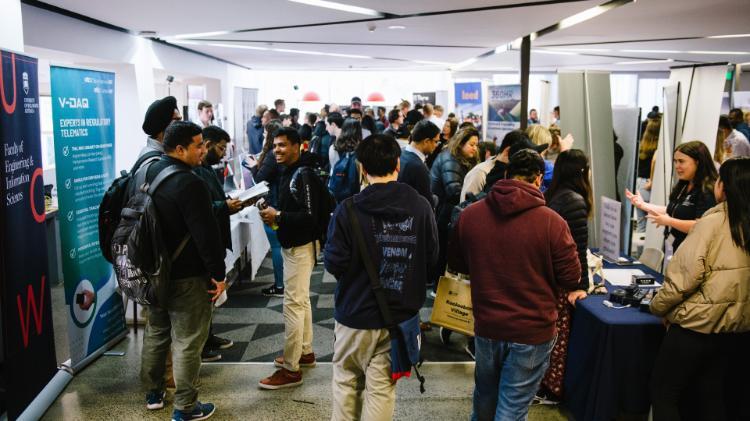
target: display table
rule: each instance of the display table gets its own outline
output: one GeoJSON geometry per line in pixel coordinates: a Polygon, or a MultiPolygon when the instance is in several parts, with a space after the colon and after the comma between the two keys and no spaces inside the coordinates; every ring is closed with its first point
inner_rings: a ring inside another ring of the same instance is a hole
{"type": "Polygon", "coordinates": [[[236,214],[230,217],[230,228],[232,240],[232,250],[228,250],[225,259],[226,268],[228,273],[233,269],[242,270],[248,259],[251,265],[250,276],[252,281],[255,276],[262,262],[270,249],[270,244],[267,238],[259,212],[257,207],[253,206],[245,208],[236,214]]]}
{"type": "MultiPolygon", "coordinates": [[[[592,420],[612,420],[619,414],[645,414],[650,411],[649,383],[654,361],[665,333],[661,319],[633,308],[615,309],[604,306],[603,302],[609,296],[595,295],[578,302],[573,315],[564,383],[565,402],[577,421],[592,420]]],[[[643,264],[626,266],[631,269],[639,269],[648,274],[654,275],[661,284],[664,277],[643,264]]],[[[604,268],[618,268],[613,264],[605,263],[604,268]]],[[[607,283],[608,290],[616,289],[607,283]]]]}

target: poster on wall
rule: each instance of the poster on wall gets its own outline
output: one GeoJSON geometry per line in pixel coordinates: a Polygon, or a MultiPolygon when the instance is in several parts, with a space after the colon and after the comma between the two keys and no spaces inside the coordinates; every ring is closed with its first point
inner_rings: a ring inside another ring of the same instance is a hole
{"type": "Polygon", "coordinates": [[[125,333],[124,311],[121,296],[115,291],[116,283],[111,264],[106,261],[100,252],[98,232],[98,207],[103,195],[115,177],[114,99],[115,75],[111,73],[51,66],[51,88],[59,209],[60,243],[65,284],[65,302],[68,309],[68,327],[71,359],[74,367],[88,356],[125,333]]]}
{"type": "Polygon", "coordinates": [[[521,112],[521,85],[488,85],[486,121],[487,119],[486,141],[492,141],[499,145],[505,134],[516,129],[520,128],[521,112]]]}
{"type": "Polygon", "coordinates": [[[483,113],[482,100],[482,86],[481,82],[470,82],[466,83],[456,83],[454,88],[455,90],[455,112],[460,124],[467,121],[472,123],[481,131],[482,117],[483,113]]]}
{"type": "Polygon", "coordinates": [[[45,222],[45,206],[40,127],[37,59],[0,50],[0,95],[2,102],[0,113],[0,141],[2,148],[0,171],[2,178],[2,203],[0,207],[0,274],[2,293],[2,380],[2,412],[7,411],[9,419],[16,419],[56,373],[56,360],[51,310],[51,298],[48,274],[45,222]]]}
{"type": "Polygon", "coordinates": [[[419,104],[423,105],[429,103],[435,105],[436,103],[436,92],[424,92],[420,93],[413,93],[413,105],[415,106],[419,104]]]}

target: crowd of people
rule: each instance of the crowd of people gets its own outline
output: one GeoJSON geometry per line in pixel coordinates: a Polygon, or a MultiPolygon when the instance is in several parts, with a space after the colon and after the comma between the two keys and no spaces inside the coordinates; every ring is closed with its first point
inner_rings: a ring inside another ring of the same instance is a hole
{"type": "MultiPolygon", "coordinates": [[[[263,295],[283,297],[284,351],[272,361],[278,369],[258,382],[259,388],[273,390],[302,385],[304,367],[315,367],[309,279],[319,258],[337,281],[334,306],[333,419],[392,419],[395,403],[395,379],[411,369],[410,339],[431,326],[419,321],[419,310],[445,273],[462,273],[470,279],[475,331],[466,348],[476,361],[472,419],[525,419],[531,402],[559,402],[562,398],[568,337],[576,303],[586,298],[590,288],[587,257],[589,222],[594,211],[589,157],[555,126],[540,126],[534,109],[527,129],[508,132],[499,143],[482,142],[482,134],[472,122],[461,122],[438,105],[403,102],[392,108],[364,107],[356,96],[346,108],[331,104],[300,119],[300,111],[277,99],[272,109],[261,104],[246,125],[248,155],[242,164],[256,182],[267,181],[270,193],[259,209],[271,247],[275,283],[262,291],[263,295]],[[477,253],[478,245],[493,253],[477,253]]],[[[723,152],[712,157],[704,142],[681,143],[674,151],[675,182],[667,207],[648,203],[661,116],[654,109],[643,126],[638,158],[638,189],[624,194],[638,210],[638,231],[649,221],[663,227],[676,254],[667,266],[664,287],[653,302],[652,311],[670,323],[652,382],[655,420],[676,419],[678,398],[700,377],[706,390],[697,402],[707,414],[716,414],[725,399],[718,385],[725,377],[729,355],[747,347],[750,316],[750,228],[747,125],[735,110],[720,120],[717,141],[723,152]]],[[[148,409],[162,409],[171,376],[176,384],[173,420],[205,419],[215,412],[215,405],[198,401],[199,367],[233,343],[211,333],[212,304],[226,289],[223,249],[231,247],[228,216],[241,210],[244,204],[225,195],[216,167],[232,139],[224,130],[212,125],[211,103],[201,103],[198,124],[182,121],[173,96],[155,101],[146,113],[143,128],[149,137],[142,154],[158,152],[162,155],[141,167],[149,182],[171,165],[187,170],[168,180],[152,199],[163,222],[167,249],[180,250],[174,262],[167,303],[150,309],[141,359],[148,409]]],[[[448,343],[451,332],[441,328],[440,338],[448,343]]]]}

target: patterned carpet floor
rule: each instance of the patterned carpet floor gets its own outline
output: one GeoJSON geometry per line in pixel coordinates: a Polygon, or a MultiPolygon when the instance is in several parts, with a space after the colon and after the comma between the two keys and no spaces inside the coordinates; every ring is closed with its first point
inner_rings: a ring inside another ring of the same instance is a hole
{"type": "MultiPolygon", "coordinates": [[[[271,285],[273,281],[273,271],[270,258],[266,258],[253,281],[245,279],[236,283],[230,288],[228,301],[215,311],[213,322],[214,334],[234,340],[235,345],[229,349],[221,350],[222,362],[271,362],[282,351],[284,339],[283,309],[282,298],[262,296],[261,290],[271,285]]],[[[322,265],[317,265],[313,272],[310,289],[313,323],[313,348],[319,362],[331,362],[333,354],[334,326],[333,312],[334,308],[334,292],[336,280],[324,270],[322,265]]],[[[448,345],[441,344],[437,326],[424,333],[423,354],[425,361],[442,362],[472,361],[470,357],[464,350],[466,338],[459,334],[453,334],[448,345]]],[[[429,319],[433,300],[428,296],[424,307],[420,312],[423,322],[429,319]]]]}

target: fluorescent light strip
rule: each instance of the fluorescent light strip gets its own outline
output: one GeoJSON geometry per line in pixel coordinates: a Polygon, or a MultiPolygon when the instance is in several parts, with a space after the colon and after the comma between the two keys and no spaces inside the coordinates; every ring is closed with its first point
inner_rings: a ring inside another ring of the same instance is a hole
{"type": "Polygon", "coordinates": [[[653,50],[631,49],[625,49],[623,50],[619,50],[619,52],[632,53],[645,53],[647,54],[651,53],[658,54],[675,54],[686,53],[682,51],[672,50],[653,50]]]}
{"type": "Polygon", "coordinates": [[[382,17],[383,14],[375,10],[366,8],[348,5],[340,3],[322,0],[289,0],[289,1],[302,4],[348,12],[376,17],[382,17]]]}
{"type": "Polygon", "coordinates": [[[564,29],[575,25],[591,19],[600,15],[610,9],[605,7],[597,6],[563,19],[559,23],[559,29],[564,29]]]}
{"type": "Polygon", "coordinates": [[[412,60],[412,62],[420,64],[432,65],[449,66],[454,66],[454,63],[442,62],[431,61],[421,60],[412,60]]]}
{"type": "Polygon", "coordinates": [[[238,45],[219,43],[197,43],[200,45],[214,46],[216,47],[229,48],[244,49],[253,50],[266,51],[270,50],[269,48],[252,46],[244,45],[238,45]]]}
{"type": "Polygon", "coordinates": [[[296,54],[310,55],[339,57],[348,58],[373,59],[373,57],[360,55],[343,54],[312,51],[304,50],[282,49],[273,48],[271,51],[296,54]]]}
{"type": "Polygon", "coordinates": [[[750,55],[750,52],[728,51],[688,51],[686,53],[691,54],[695,54],[716,55],[750,55]]]}
{"type": "Polygon", "coordinates": [[[216,31],[214,32],[195,33],[191,34],[181,34],[172,36],[166,38],[180,39],[199,38],[226,35],[231,33],[227,31],[216,31]]]}
{"type": "Polygon", "coordinates": [[[478,58],[474,57],[452,65],[451,68],[454,69],[460,69],[468,66],[478,61],[478,58]]]}
{"type": "Polygon", "coordinates": [[[735,34],[731,35],[723,35],[709,36],[705,38],[714,39],[733,38],[739,38],[750,37],[750,34],[735,34]]]}
{"type": "Polygon", "coordinates": [[[667,59],[663,60],[654,60],[632,61],[626,61],[613,63],[616,65],[631,65],[648,64],[669,63],[673,62],[675,60],[670,59],[667,59]]]}
{"type": "Polygon", "coordinates": [[[555,51],[568,52],[583,53],[594,52],[598,53],[605,52],[612,52],[612,50],[611,49],[589,48],[552,48],[545,51],[555,51]]]}
{"type": "Polygon", "coordinates": [[[532,48],[531,53],[545,54],[554,55],[571,55],[569,56],[579,55],[579,53],[566,51],[561,51],[543,50],[533,49],[532,48]]]}

